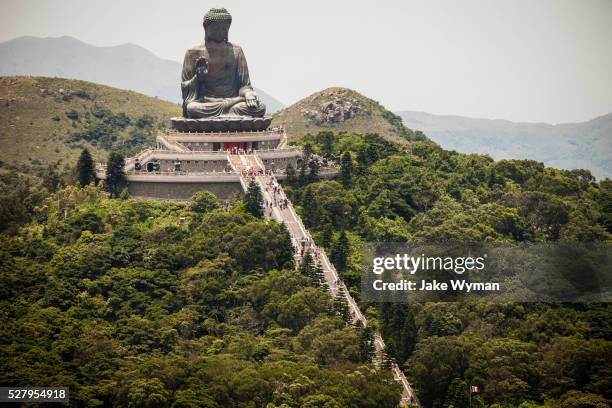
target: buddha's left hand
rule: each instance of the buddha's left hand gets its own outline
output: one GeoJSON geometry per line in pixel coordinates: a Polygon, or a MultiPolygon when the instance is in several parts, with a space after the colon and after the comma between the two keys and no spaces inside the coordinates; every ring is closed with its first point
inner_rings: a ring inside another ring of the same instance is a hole
{"type": "Polygon", "coordinates": [[[258,100],[257,96],[255,92],[249,92],[245,94],[245,101],[248,108],[256,108],[258,105],[258,100]]]}

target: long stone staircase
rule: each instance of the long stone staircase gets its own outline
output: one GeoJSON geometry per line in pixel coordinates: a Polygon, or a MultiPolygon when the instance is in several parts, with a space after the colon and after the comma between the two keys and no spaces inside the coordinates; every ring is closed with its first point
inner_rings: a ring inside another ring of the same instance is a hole
{"type": "MultiPolygon", "coordinates": [[[[354,323],[360,321],[364,328],[368,323],[358,306],[327,256],[324,248],[317,246],[295,210],[291,202],[287,197],[274,175],[265,174],[265,168],[261,160],[255,155],[229,154],[230,165],[241,177],[241,183],[245,192],[252,178],[259,185],[264,200],[273,203],[287,200],[287,207],[275,205],[270,209],[266,209],[264,212],[267,219],[273,219],[286,225],[293,244],[296,249],[295,257],[296,265],[300,263],[302,257],[298,249],[305,242],[307,250],[311,252],[313,258],[324,274],[327,284],[334,298],[341,289],[346,297],[351,317],[354,323]],[[263,170],[263,175],[259,174],[259,169],[263,170]],[[247,174],[251,170],[252,175],[247,174]]],[[[405,405],[411,404],[420,405],[417,397],[402,371],[394,361],[387,361],[395,380],[401,384],[403,389],[400,404],[405,405]]],[[[376,359],[379,363],[386,355],[384,351],[385,347],[384,339],[376,332],[374,340],[376,359]]]]}

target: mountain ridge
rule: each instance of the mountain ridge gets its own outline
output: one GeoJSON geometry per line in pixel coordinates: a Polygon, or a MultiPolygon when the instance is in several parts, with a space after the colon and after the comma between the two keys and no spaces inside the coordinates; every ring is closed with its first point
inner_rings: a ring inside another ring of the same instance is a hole
{"type": "MultiPolygon", "coordinates": [[[[0,43],[0,76],[21,76],[25,75],[77,79],[134,91],[176,103],[181,102],[180,87],[180,73],[183,66],[179,62],[161,58],[146,48],[132,43],[108,46],[96,46],[70,36],[50,37],[22,36],[0,43]],[[38,61],[44,61],[43,65],[38,61]]],[[[271,114],[283,108],[284,104],[260,89],[255,88],[260,98],[271,114]]]]}
{"type": "Polygon", "coordinates": [[[543,162],[547,166],[570,169],[577,168],[588,168],[597,178],[612,177],[612,164],[609,159],[612,154],[612,113],[599,116],[584,122],[552,124],[540,122],[515,122],[503,119],[480,119],[454,115],[439,115],[414,111],[400,111],[396,112],[407,126],[425,132],[428,137],[446,149],[455,150],[465,153],[473,153],[488,154],[495,159],[529,159],[543,162]]]}
{"type": "Polygon", "coordinates": [[[472,121],[478,121],[496,123],[501,123],[517,125],[531,125],[536,126],[540,125],[553,126],[551,127],[570,125],[577,125],[598,120],[605,119],[612,115],[612,112],[604,114],[598,115],[590,119],[583,121],[552,123],[541,121],[518,121],[501,118],[490,118],[466,116],[453,114],[437,114],[424,111],[408,110],[399,110],[394,112],[398,115],[406,114],[413,115],[421,115],[439,118],[445,118],[472,121]]]}

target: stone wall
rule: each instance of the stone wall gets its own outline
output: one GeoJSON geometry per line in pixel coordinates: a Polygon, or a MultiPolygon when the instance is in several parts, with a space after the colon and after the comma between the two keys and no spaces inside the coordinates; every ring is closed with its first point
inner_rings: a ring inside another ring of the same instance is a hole
{"type": "MultiPolygon", "coordinates": [[[[214,151],[213,147],[214,143],[210,142],[182,142],[182,144],[190,150],[195,151],[214,151]]],[[[216,148],[219,150],[219,147],[216,148]]],[[[221,145],[217,144],[217,146],[221,145]]]]}
{"type": "Polygon", "coordinates": [[[290,162],[295,170],[297,168],[298,160],[302,159],[298,157],[277,157],[275,158],[267,158],[261,159],[266,169],[275,170],[281,169],[285,170],[290,162]]]}
{"type": "Polygon", "coordinates": [[[171,183],[165,182],[135,181],[131,181],[127,183],[130,196],[163,199],[171,199],[173,200],[188,199],[195,193],[202,190],[212,191],[220,200],[227,200],[232,194],[243,194],[242,188],[239,182],[200,182],[196,183],[192,182],[175,182],[171,183]]]}
{"type": "MultiPolygon", "coordinates": [[[[217,160],[192,160],[178,159],[181,163],[181,171],[186,172],[208,172],[217,171],[215,172],[231,171],[231,167],[228,161],[224,158],[217,160]]],[[[153,159],[152,162],[159,161],[160,165],[160,172],[174,172],[174,159],[153,159]]],[[[141,165],[142,172],[147,169],[146,163],[141,165]]]]}
{"type": "Polygon", "coordinates": [[[290,163],[294,169],[297,169],[298,164],[302,162],[302,152],[298,149],[280,149],[282,150],[264,151],[258,152],[258,156],[267,169],[276,170],[285,170],[290,163]]]}
{"type": "Polygon", "coordinates": [[[279,140],[261,140],[263,141],[259,141],[258,144],[257,148],[260,149],[273,149],[277,147],[279,143],[279,140]]]}

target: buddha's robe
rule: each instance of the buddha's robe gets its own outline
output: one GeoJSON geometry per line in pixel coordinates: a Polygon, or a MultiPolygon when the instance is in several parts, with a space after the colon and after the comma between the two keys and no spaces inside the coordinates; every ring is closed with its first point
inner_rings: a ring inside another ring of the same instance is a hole
{"type": "Polygon", "coordinates": [[[241,47],[228,42],[207,46],[202,44],[187,50],[183,63],[182,76],[183,116],[189,118],[198,118],[213,117],[226,114],[260,117],[265,115],[265,105],[259,101],[255,108],[249,108],[245,101],[245,93],[253,91],[250,80],[247,63],[241,47]],[[208,72],[203,80],[199,80],[196,76],[196,62],[199,57],[205,57],[208,61],[208,72]]]}

